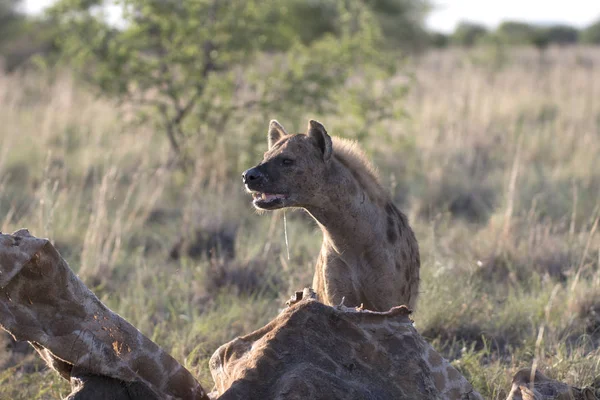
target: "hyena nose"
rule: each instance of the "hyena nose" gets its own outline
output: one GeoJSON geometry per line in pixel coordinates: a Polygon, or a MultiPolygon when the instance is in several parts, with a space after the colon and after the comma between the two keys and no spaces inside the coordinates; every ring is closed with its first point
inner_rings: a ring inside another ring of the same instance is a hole
{"type": "Polygon", "coordinates": [[[258,183],[263,178],[263,174],[256,168],[251,168],[242,173],[242,177],[243,183],[247,184],[248,183],[258,183]]]}

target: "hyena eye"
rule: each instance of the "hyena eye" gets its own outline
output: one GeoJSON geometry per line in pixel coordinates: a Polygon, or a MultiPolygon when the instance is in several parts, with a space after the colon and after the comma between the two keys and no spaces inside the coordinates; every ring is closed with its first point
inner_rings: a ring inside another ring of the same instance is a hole
{"type": "Polygon", "coordinates": [[[294,160],[286,158],[282,160],[282,164],[285,165],[293,165],[294,161],[294,160]]]}

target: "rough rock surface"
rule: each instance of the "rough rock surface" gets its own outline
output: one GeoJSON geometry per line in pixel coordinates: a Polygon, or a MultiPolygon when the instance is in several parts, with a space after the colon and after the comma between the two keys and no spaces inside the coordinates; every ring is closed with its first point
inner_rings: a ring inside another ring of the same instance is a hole
{"type": "Polygon", "coordinates": [[[374,312],[352,308],[327,306],[310,299],[301,301],[285,310],[268,325],[248,335],[236,339],[220,347],[211,358],[210,366],[220,400],[243,399],[359,399],[363,400],[374,399],[482,399],[461,374],[436,352],[417,332],[408,316],[410,311],[404,306],[394,308],[387,312],[374,312]]]}
{"type": "Polygon", "coordinates": [[[102,398],[105,390],[113,394],[108,399],[164,399],[179,398],[189,400],[208,399],[201,386],[189,372],[174,359],[125,320],[102,304],[97,298],[75,275],[64,260],[48,240],[32,237],[27,230],[21,230],[11,235],[0,233],[0,326],[10,333],[18,340],[29,341],[49,365],[72,384],[74,391],[70,398],[91,399],[102,398]]]}

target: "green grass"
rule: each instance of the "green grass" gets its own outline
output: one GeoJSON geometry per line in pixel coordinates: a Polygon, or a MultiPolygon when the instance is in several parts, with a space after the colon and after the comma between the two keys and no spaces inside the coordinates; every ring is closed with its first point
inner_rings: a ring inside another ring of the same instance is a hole
{"type": "MultiPolygon", "coordinates": [[[[354,109],[334,115],[271,115],[291,130],[305,126],[306,117],[319,118],[334,135],[360,138],[399,205],[409,214],[420,243],[422,258],[422,294],[414,317],[418,330],[451,360],[487,399],[505,399],[513,372],[535,363],[549,375],[575,385],[590,385],[600,373],[597,346],[600,339],[600,235],[593,225],[600,216],[600,67],[600,49],[549,49],[542,63],[534,50],[515,50],[505,55],[501,64],[483,50],[436,52],[408,62],[405,76],[394,76],[393,81],[408,80],[410,91],[393,106],[406,112],[405,118],[375,122],[367,133],[353,131],[354,109]]],[[[0,77],[0,229],[4,232],[27,226],[34,235],[50,237],[81,278],[102,300],[190,369],[207,390],[213,387],[207,360],[220,344],[258,328],[274,317],[292,292],[310,284],[321,237],[316,225],[300,211],[287,212],[290,259],[285,245],[282,213],[259,215],[253,210],[239,180],[239,172],[259,161],[266,146],[266,121],[250,114],[235,122],[215,143],[189,142],[196,165],[186,172],[169,168],[169,147],[164,135],[145,126],[128,124],[130,109],[98,98],[66,73],[52,78],[37,73],[0,77]],[[196,231],[235,232],[235,258],[221,261],[185,257],[175,260],[168,255],[178,240],[196,231]],[[250,137],[265,138],[251,144],[250,137]]],[[[43,366],[34,354],[12,354],[10,339],[1,336],[8,353],[0,358],[0,398],[27,399],[58,399],[68,393],[68,385],[43,366]]]]}

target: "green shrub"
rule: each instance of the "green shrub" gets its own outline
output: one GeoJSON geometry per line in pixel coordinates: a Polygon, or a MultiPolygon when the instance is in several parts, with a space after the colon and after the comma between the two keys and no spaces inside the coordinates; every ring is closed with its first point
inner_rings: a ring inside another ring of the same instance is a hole
{"type": "Polygon", "coordinates": [[[443,33],[439,32],[431,32],[429,35],[429,44],[436,48],[447,48],[450,42],[450,37],[447,35],[443,33]]]}
{"type": "Polygon", "coordinates": [[[569,44],[573,44],[577,43],[579,36],[579,31],[575,28],[571,26],[565,25],[554,25],[542,29],[544,35],[546,35],[549,43],[562,45],[569,44]]]}
{"type": "Polygon", "coordinates": [[[205,136],[225,130],[228,122],[234,119],[237,112],[272,110],[284,101],[288,110],[295,104],[310,104],[316,111],[328,102],[329,95],[344,83],[349,74],[362,66],[383,70],[385,53],[378,51],[383,42],[379,20],[373,9],[378,3],[337,0],[310,2],[279,0],[257,1],[196,1],[192,2],[144,0],[128,0],[121,2],[124,21],[121,28],[109,25],[91,6],[96,3],[77,0],[61,0],[52,8],[51,15],[59,25],[59,43],[66,60],[102,93],[132,104],[137,108],[139,118],[153,122],[157,129],[165,132],[174,151],[181,156],[185,151],[185,144],[190,137],[200,137],[209,146],[215,145],[217,138],[205,136]],[[264,70],[252,72],[251,64],[264,52],[270,53],[264,70]],[[267,94],[242,100],[239,91],[248,88],[253,91],[261,90],[267,94]],[[244,85],[240,85],[240,74],[244,74],[244,85]]]}
{"type": "Polygon", "coordinates": [[[474,23],[466,22],[460,22],[457,26],[451,37],[451,42],[456,45],[469,47],[474,45],[483,37],[488,33],[488,29],[482,25],[474,23]]]}
{"type": "Polygon", "coordinates": [[[580,37],[581,42],[591,44],[600,44],[600,19],[586,28],[582,30],[580,37]]]}
{"type": "Polygon", "coordinates": [[[508,21],[501,23],[497,29],[497,33],[503,42],[513,45],[519,44],[524,45],[529,45],[534,43],[538,34],[538,28],[532,24],[516,21],[508,21]]]}

